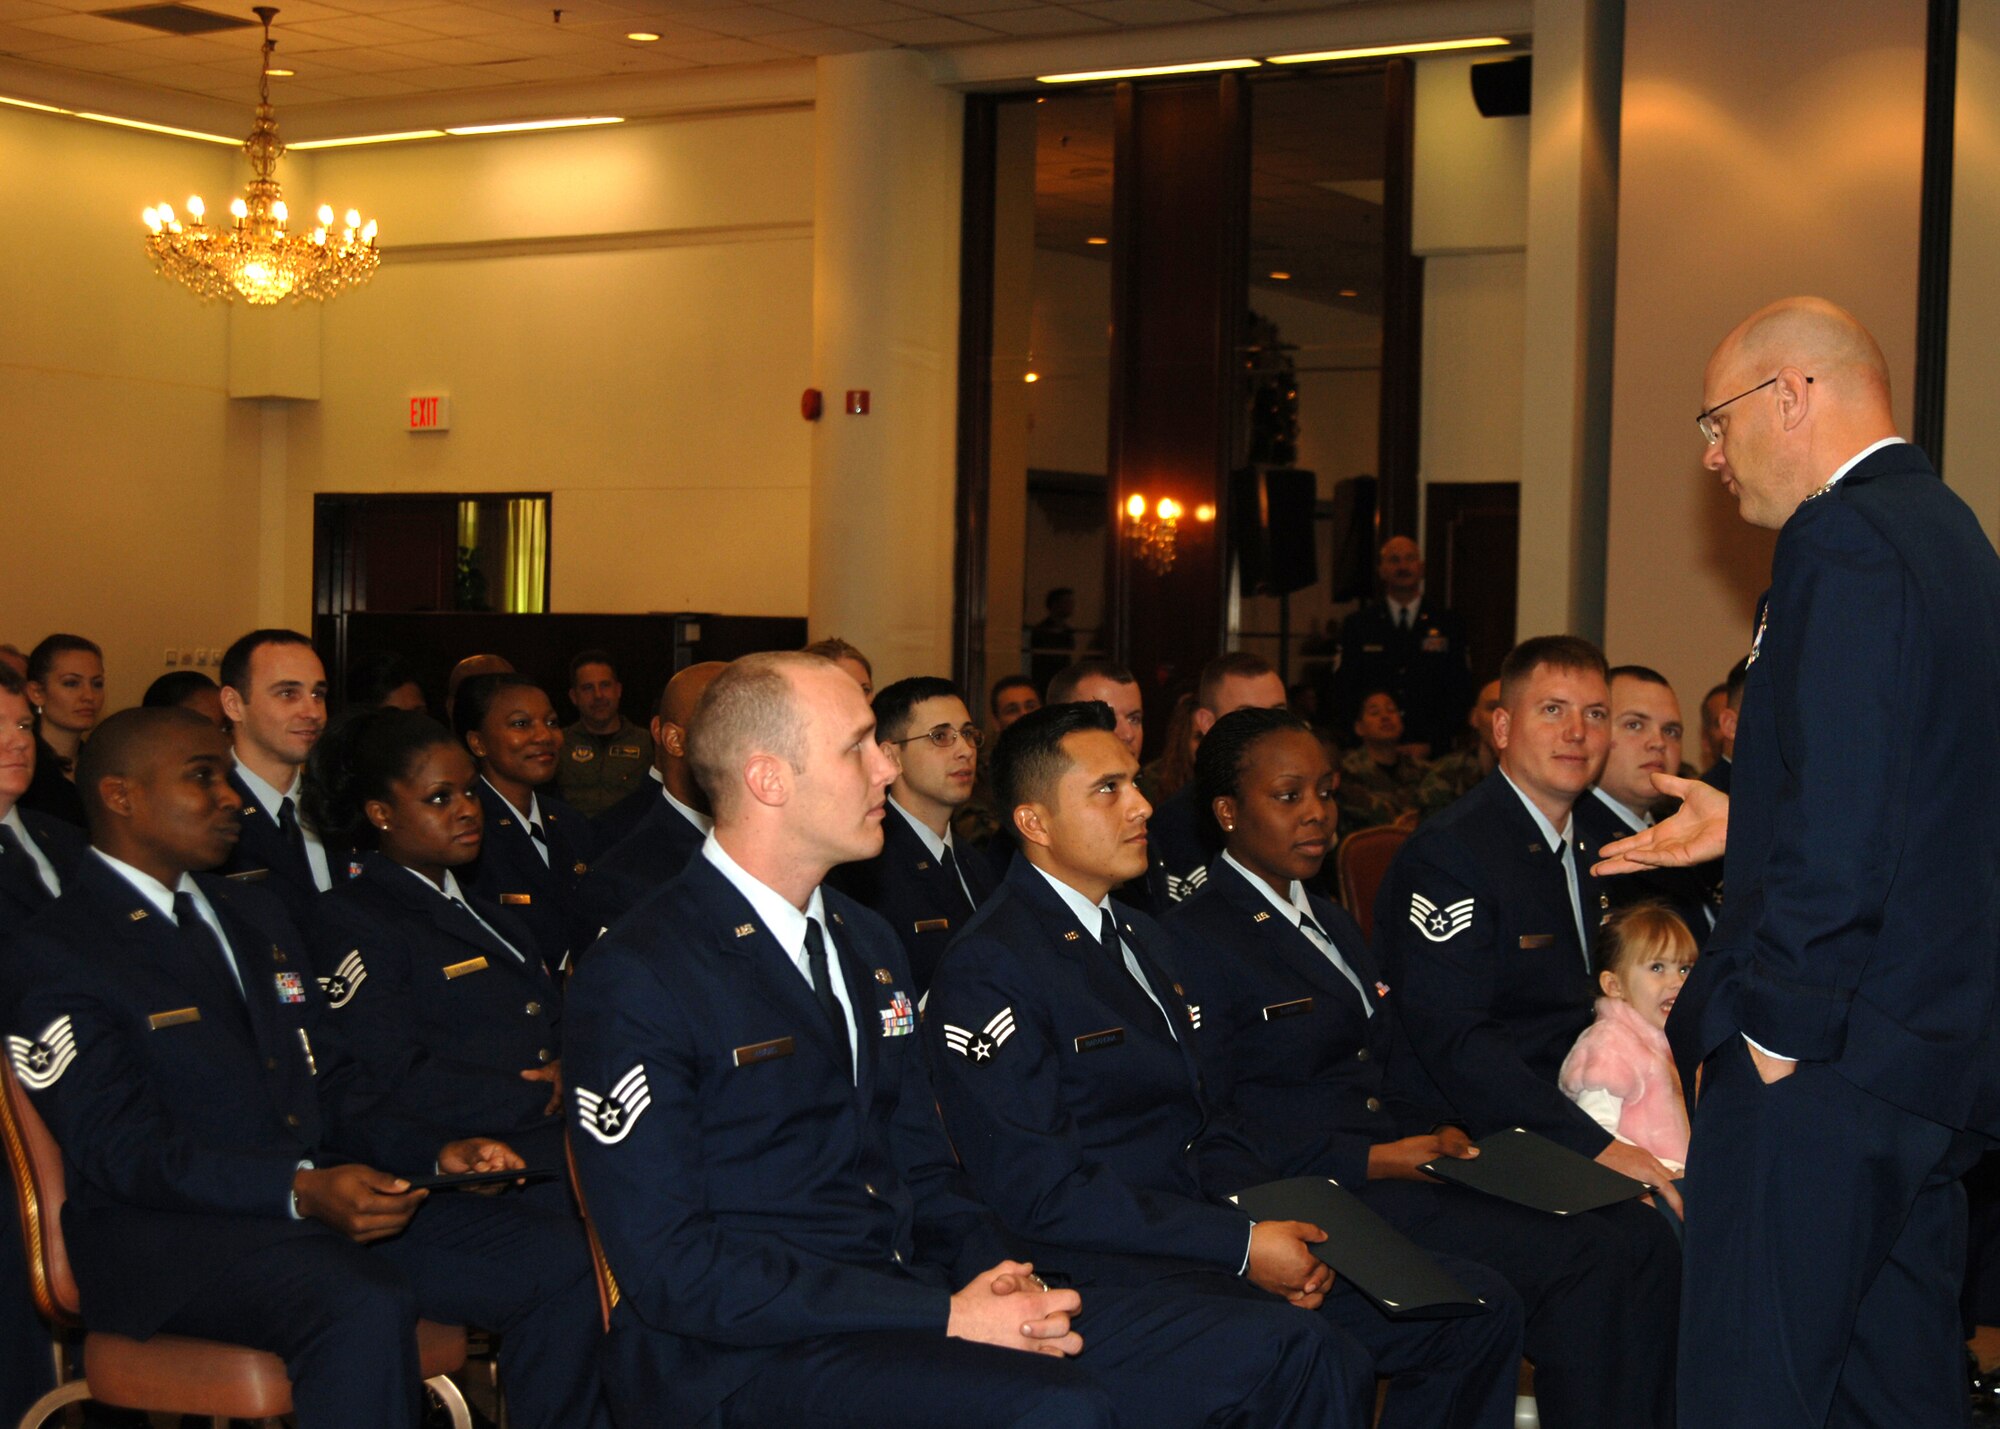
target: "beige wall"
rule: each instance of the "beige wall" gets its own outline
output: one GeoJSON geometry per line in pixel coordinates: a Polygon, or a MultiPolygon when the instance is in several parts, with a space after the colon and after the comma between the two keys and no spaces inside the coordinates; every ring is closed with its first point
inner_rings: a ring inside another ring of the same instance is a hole
{"type": "Polygon", "coordinates": [[[164,199],[179,207],[195,191],[218,211],[242,161],[230,150],[0,107],[0,203],[11,218],[0,230],[0,485],[5,493],[7,553],[0,565],[0,638],[25,648],[58,629],[92,637],[105,647],[110,708],[133,703],[164,666],[165,649],[219,649],[247,626],[256,588],[256,421],[226,398],[227,313],[154,276],[141,250],[141,208],[164,199]]]}
{"type": "Polygon", "coordinates": [[[1818,292],[1853,309],[1877,334],[1890,363],[1899,420],[1907,426],[1913,365],[1925,12],[1923,0],[1880,0],[1864,7],[1792,3],[1760,7],[1719,0],[1679,0],[1670,7],[1635,4],[1627,10],[1605,639],[1613,660],[1650,663],[1668,675],[1688,707],[1747,650],[1754,599],[1767,584],[1772,536],[1746,526],[1700,462],[1701,445],[1691,419],[1700,404],[1703,366],[1714,345],[1736,321],[1765,302],[1796,292],[1818,292]],[[1728,36],[1728,43],[1689,43],[1689,36],[1728,36]]]}
{"type": "Polygon", "coordinates": [[[1993,237],[2000,229],[2000,5],[1974,4],[1961,8],[1954,165],[1952,268],[1948,339],[1945,450],[1940,454],[1946,479],[1976,510],[1990,538],[2000,541],[2000,404],[1993,400],[1994,373],[2000,370],[2000,246],[1993,237]]]}
{"type": "Polygon", "coordinates": [[[552,608],[567,611],[709,610],[743,615],[805,612],[810,430],[796,404],[810,377],[813,114],[797,110],[660,121],[488,142],[325,151],[317,156],[317,190],[382,216],[391,255],[370,287],[328,305],[321,316],[322,401],[291,406],[285,608],[301,621],[308,610],[312,493],[323,491],[551,491],[552,608]],[[422,391],[452,396],[453,430],[419,437],[401,428],[407,397],[422,391]]]}
{"type": "Polygon", "coordinates": [[[1521,480],[1522,380],[1519,356],[1523,344],[1525,255],[1517,251],[1430,257],[1425,264],[1420,464],[1422,482],[1512,482],[1521,480]]]}

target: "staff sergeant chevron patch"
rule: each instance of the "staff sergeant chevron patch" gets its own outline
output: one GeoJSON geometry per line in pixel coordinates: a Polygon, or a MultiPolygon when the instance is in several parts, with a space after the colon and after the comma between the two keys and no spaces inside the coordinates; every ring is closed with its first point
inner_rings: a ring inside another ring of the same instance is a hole
{"type": "Polygon", "coordinates": [[[1413,893],[1409,915],[1410,922],[1431,942],[1445,942],[1471,925],[1475,900],[1468,898],[1440,907],[1422,895],[1413,893]]]}
{"type": "Polygon", "coordinates": [[[642,1063],[634,1066],[602,1097],[579,1085],[575,1088],[579,1125],[602,1144],[614,1145],[626,1138],[650,1103],[650,1092],[642,1063]]]}

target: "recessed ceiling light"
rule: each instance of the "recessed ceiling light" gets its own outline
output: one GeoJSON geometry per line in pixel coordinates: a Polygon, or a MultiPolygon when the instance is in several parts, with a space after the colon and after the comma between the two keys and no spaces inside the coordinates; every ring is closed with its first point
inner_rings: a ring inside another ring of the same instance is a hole
{"type": "Polygon", "coordinates": [[[433,129],[409,131],[326,139],[287,142],[287,150],[309,150],[366,145],[445,137],[444,131],[433,129]]]}
{"type": "Polygon", "coordinates": [[[236,147],[243,143],[241,139],[92,112],[77,111],[76,117],[96,122],[236,147]]]}
{"type": "Polygon", "coordinates": [[[295,77],[296,71],[289,68],[266,68],[263,72],[267,77],[295,77]]]}
{"type": "Polygon", "coordinates": [[[1108,237],[1096,236],[1091,236],[1086,239],[1087,244],[1091,246],[1104,246],[1108,245],[1110,241],[1108,237]]]}
{"type": "Polygon", "coordinates": [[[1338,290],[1338,296],[1344,298],[1353,298],[1358,296],[1358,290],[1351,288],[1343,288],[1338,290]]]}
{"type": "Polygon", "coordinates": [[[624,122],[621,117],[585,117],[536,121],[526,121],[469,126],[447,127],[446,133],[460,136],[517,132],[538,130],[610,125],[624,122]]]}
{"type": "Polygon", "coordinates": [[[70,114],[74,111],[52,105],[0,95],[0,104],[21,108],[59,114],[70,114]]]}
{"type": "Polygon", "coordinates": [[[1508,46],[1512,41],[1501,37],[1481,37],[1465,39],[1425,42],[1300,53],[1267,57],[1274,64],[1297,64],[1469,49],[1508,46]]]}
{"type": "Polygon", "coordinates": [[[1292,276],[1290,272],[1286,271],[1272,271],[1268,275],[1271,280],[1278,281],[1286,281],[1290,280],[1292,276]]]}
{"type": "Polygon", "coordinates": [[[644,43],[656,42],[661,39],[661,35],[653,32],[639,31],[627,33],[626,37],[629,41],[644,43]]]}
{"type": "Polygon", "coordinates": [[[1111,69],[1037,76],[1037,81],[1046,84],[1057,84],[1243,69],[1258,67],[1260,63],[1257,59],[1243,58],[1170,65],[1111,69]]]}

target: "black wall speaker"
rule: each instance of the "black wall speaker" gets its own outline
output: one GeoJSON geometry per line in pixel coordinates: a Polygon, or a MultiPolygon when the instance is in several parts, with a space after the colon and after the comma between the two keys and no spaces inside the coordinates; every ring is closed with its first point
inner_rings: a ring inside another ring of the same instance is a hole
{"type": "Polygon", "coordinates": [[[1532,79],[1532,55],[1522,55],[1510,59],[1472,65],[1469,72],[1473,99],[1480,114],[1486,118],[1527,116],[1531,111],[1532,79]]]}
{"type": "Polygon", "coordinates": [[[1247,468],[1232,474],[1232,526],[1244,590],[1269,595],[1286,594],[1310,587],[1318,581],[1316,534],[1317,479],[1311,470],[1247,468]]]}

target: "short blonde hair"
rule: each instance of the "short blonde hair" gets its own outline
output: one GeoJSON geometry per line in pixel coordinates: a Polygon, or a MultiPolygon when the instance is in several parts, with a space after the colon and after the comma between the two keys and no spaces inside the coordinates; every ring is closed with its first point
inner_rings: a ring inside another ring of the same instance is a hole
{"type": "Polygon", "coordinates": [[[806,767],[807,721],[791,677],[794,672],[834,668],[826,658],[803,652],[763,652],[738,658],[717,675],[699,701],[688,735],[688,754],[692,771],[718,815],[731,805],[745,762],[756,754],[771,754],[783,759],[798,773],[806,767]]]}

